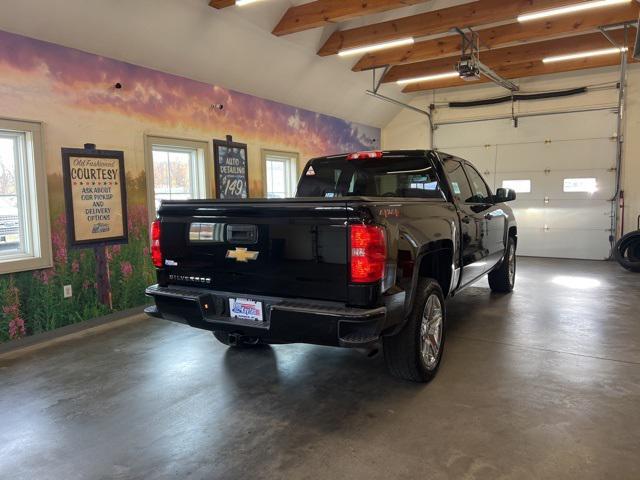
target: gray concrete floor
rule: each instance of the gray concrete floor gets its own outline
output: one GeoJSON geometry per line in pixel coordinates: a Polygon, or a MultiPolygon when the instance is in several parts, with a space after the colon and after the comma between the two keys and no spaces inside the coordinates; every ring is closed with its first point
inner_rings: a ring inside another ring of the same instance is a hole
{"type": "Polygon", "coordinates": [[[158,320],[146,320],[0,362],[0,479],[144,479],[169,478],[210,479],[309,478],[418,479],[538,479],[640,479],[640,278],[610,263],[530,259],[520,259],[517,289],[511,296],[492,296],[483,282],[449,302],[448,344],[439,376],[428,386],[405,383],[387,375],[382,358],[368,359],[354,351],[302,345],[290,345],[243,352],[228,350],[204,332],[158,320]]]}

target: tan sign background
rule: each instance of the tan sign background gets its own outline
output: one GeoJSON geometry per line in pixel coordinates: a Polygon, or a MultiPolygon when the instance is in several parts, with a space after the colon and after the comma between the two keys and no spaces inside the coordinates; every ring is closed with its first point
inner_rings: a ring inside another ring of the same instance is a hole
{"type": "Polygon", "coordinates": [[[122,186],[120,182],[120,163],[118,159],[77,157],[72,156],[69,160],[70,164],[71,189],[74,217],[74,228],[76,241],[95,241],[124,236],[124,229],[122,203],[122,186]]]}

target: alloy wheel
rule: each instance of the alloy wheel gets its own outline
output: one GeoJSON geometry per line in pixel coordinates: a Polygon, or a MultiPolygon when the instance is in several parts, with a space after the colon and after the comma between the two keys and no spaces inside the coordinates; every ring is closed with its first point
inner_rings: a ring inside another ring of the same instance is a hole
{"type": "Polygon", "coordinates": [[[437,366],[442,345],[443,333],[443,311],[440,299],[436,294],[431,294],[428,298],[425,305],[420,328],[420,351],[424,364],[428,370],[432,370],[437,366]]]}

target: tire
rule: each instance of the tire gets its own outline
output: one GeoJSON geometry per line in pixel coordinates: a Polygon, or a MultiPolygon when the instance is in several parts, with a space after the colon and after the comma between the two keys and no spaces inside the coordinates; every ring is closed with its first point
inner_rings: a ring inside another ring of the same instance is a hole
{"type": "Polygon", "coordinates": [[[414,306],[403,328],[395,335],[383,338],[383,349],[385,362],[390,373],[394,376],[408,381],[426,383],[434,378],[438,370],[442,357],[445,341],[446,313],[444,298],[441,287],[434,279],[424,278],[418,282],[414,306]],[[437,344],[437,351],[433,351],[437,344]]]}
{"type": "Polygon", "coordinates": [[[633,272],[640,272],[640,231],[636,231],[624,235],[618,242],[614,250],[614,256],[617,262],[626,269],[633,272]]]}
{"type": "Polygon", "coordinates": [[[490,287],[493,292],[504,293],[508,293],[512,292],[515,284],[516,274],[516,246],[514,238],[509,237],[504,259],[498,268],[489,273],[488,278],[490,287]]]}
{"type": "Polygon", "coordinates": [[[231,343],[229,333],[225,332],[217,331],[213,331],[212,333],[215,338],[220,342],[225,345],[231,348],[236,348],[240,349],[247,348],[254,348],[263,345],[257,338],[255,339],[252,338],[253,341],[245,341],[244,339],[240,339],[237,343],[231,343]]]}

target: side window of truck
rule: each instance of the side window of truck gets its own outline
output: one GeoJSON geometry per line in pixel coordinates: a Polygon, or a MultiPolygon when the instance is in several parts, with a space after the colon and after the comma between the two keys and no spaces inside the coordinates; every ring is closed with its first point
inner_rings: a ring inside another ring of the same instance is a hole
{"type": "Polygon", "coordinates": [[[473,199],[473,195],[469,181],[465,173],[461,162],[452,158],[448,158],[443,161],[444,168],[451,185],[452,192],[461,202],[470,203],[473,199]]]}
{"type": "Polygon", "coordinates": [[[465,168],[468,177],[470,181],[473,194],[473,198],[472,203],[492,203],[492,196],[486,184],[480,175],[475,168],[467,164],[465,168]]]}

